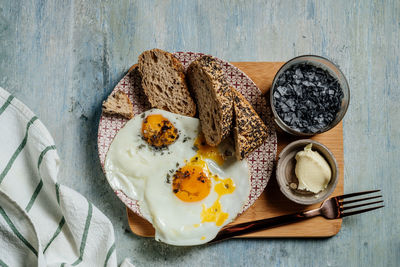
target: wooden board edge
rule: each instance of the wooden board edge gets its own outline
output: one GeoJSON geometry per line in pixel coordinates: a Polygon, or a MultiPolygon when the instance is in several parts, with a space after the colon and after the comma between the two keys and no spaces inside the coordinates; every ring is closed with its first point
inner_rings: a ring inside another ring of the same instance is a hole
{"type": "MultiPolygon", "coordinates": [[[[134,234],[141,237],[148,238],[154,238],[154,228],[144,219],[134,213],[128,208],[126,206],[126,209],[130,231],[134,234]],[[145,222],[143,223],[136,224],[142,226],[146,229],[152,229],[151,231],[147,230],[141,231],[141,229],[135,229],[131,221],[139,221],[143,220],[145,222]],[[149,234],[140,234],[144,232],[149,234]]],[[[319,234],[303,236],[297,235],[280,235],[268,233],[260,236],[260,233],[254,233],[247,235],[234,237],[234,239],[250,239],[275,238],[279,239],[294,238],[298,239],[317,238],[327,238],[332,237],[338,234],[342,227],[342,219],[337,219],[336,221],[338,225],[332,232],[325,234],[319,234]]],[[[268,229],[267,231],[272,229],[268,229]]]]}

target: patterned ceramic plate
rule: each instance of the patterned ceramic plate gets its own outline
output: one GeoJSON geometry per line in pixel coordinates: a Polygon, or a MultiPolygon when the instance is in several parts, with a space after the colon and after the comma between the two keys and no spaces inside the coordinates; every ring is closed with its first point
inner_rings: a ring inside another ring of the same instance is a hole
{"type": "MultiPolygon", "coordinates": [[[[273,171],[273,163],[276,157],[277,149],[277,138],[270,109],[260,91],[249,77],[237,68],[225,61],[218,59],[224,71],[229,82],[233,86],[249,101],[268,127],[269,131],[269,136],[265,143],[249,155],[247,159],[251,177],[251,189],[248,201],[241,211],[242,213],[253,204],[263,191],[273,171]]],[[[128,120],[126,119],[102,114],[100,119],[98,133],[98,151],[101,164],[104,170],[105,157],[113,139],[117,133],[125,124],[128,120]]],[[[113,92],[121,90],[128,95],[133,104],[135,116],[151,108],[147,101],[146,97],[138,85],[140,82],[137,69],[134,69],[124,76],[114,89],[113,92]]],[[[136,200],[128,198],[121,190],[115,190],[115,192],[125,205],[137,214],[141,216],[140,208],[136,200]]],[[[199,53],[185,52],[178,52],[173,54],[182,63],[185,68],[194,60],[204,54],[199,53]]]]}

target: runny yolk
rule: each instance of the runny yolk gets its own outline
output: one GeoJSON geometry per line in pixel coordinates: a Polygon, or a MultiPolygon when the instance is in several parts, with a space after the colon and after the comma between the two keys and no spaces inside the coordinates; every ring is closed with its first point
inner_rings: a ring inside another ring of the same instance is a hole
{"type": "Polygon", "coordinates": [[[194,143],[194,146],[198,148],[197,154],[203,158],[207,158],[212,160],[216,162],[220,166],[224,163],[224,159],[222,155],[219,151],[217,147],[209,146],[206,142],[203,134],[200,134],[196,139],[194,143]]]}
{"type": "Polygon", "coordinates": [[[214,175],[214,179],[220,183],[215,185],[214,189],[218,196],[217,200],[213,204],[212,206],[208,208],[203,203],[202,208],[201,216],[202,222],[215,222],[216,226],[221,226],[229,216],[229,214],[222,211],[222,207],[220,201],[221,196],[226,194],[230,194],[234,192],[235,188],[235,184],[233,183],[232,179],[228,178],[224,179],[220,179],[218,176],[214,175]]]}
{"type": "Polygon", "coordinates": [[[166,118],[159,114],[151,114],[144,119],[142,123],[142,135],[145,141],[152,146],[156,148],[164,148],[171,144],[175,142],[175,141],[179,136],[178,131],[170,121],[166,118]]]}
{"type": "Polygon", "coordinates": [[[205,222],[215,222],[216,226],[221,226],[227,218],[228,218],[229,214],[222,211],[221,202],[220,204],[219,198],[212,206],[208,208],[203,204],[203,208],[201,214],[202,223],[205,222]]]}
{"type": "Polygon", "coordinates": [[[233,193],[235,189],[235,185],[231,178],[222,179],[218,178],[215,174],[214,176],[214,180],[215,179],[221,183],[216,184],[214,189],[220,198],[223,195],[233,193]]]}
{"type": "MultiPolygon", "coordinates": [[[[212,205],[208,209],[205,204],[202,204],[202,210],[200,215],[201,219],[201,223],[208,222],[212,223],[213,222],[218,226],[222,226],[224,222],[229,218],[229,213],[223,212],[220,200],[223,195],[232,194],[235,190],[235,184],[231,178],[222,179],[217,176],[212,174],[209,169],[205,159],[211,159],[221,166],[224,162],[224,159],[218,148],[207,145],[203,135],[199,135],[195,141],[194,146],[198,147],[197,154],[189,161],[185,161],[186,165],[177,170],[173,176],[173,181],[172,185],[174,194],[180,199],[185,202],[194,202],[202,200],[208,196],[212,187],[212,178],[214,181],[214,190],[218,196],[212,205]]],[[[201,224],[194,224],[193,227],[199,227],[201,224]]]]}
{"type": "Polygon", "coordinates": [[[185,202],[194,202],[199,201],[205,198],[209,194],[211,187],[211,181],[206,172],[201,166],[188,164],[187,165],[177,170],[173,176],[173,181],[172,185],[174,194],[180,199],[185,202]]]}

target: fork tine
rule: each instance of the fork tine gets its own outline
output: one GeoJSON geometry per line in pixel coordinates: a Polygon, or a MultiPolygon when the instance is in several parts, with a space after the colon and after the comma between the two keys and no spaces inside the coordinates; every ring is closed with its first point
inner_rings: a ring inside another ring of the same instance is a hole
{"type": "Polygon", "coordinates": [[[347,210],[359,207],[370,205],[380,203],[384,202],[383,201],[382,199],[381,201],[377,201],[373,202],[365,203],[357,205],[349,206],[344,206],[340,208],[344,211],[345,210],[347,210]]]}
{"type": "Polygon", "coordinates": [[[340,200],[346,198],[362,195],[366,194],[375,193],[373,192],[378,192],[381,190],[372,190],[370,191],[366,191],[354,193],[342,195],[341,196],[337,196],[336,199],[340,200]]]}
{"type": "Polygon", "coordinates": [[[344,217],[353,215],[362,213],[370,211],[377,209],[382,208],[385,206],[383,205],[381,206],[376,207],[365,209],[364,209],[356,211],[344,213],[341,214],[340,218],[343,218],[344,217]]]}
{"type": "Polygon", "coordinates": [[[339,202],[343,205],[346,204],[355,203],[353,202],[358,202],[366,200],[378,198],[383,196],[381,195],[377,196],[376,196],[365,198],[352,200],[339,202]]]}

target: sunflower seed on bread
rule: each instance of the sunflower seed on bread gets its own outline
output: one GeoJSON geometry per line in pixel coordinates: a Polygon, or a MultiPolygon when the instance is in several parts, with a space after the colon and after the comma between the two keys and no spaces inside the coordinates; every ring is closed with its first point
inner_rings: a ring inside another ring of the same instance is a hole
{"type": "Polygon", "coordinates": [[[119,115],[129,119],[133,118],[134,114],[133,111],[133,107],[132,103],[129,98],[125,93],[121,91],[117,91],[109,96],[106,101],[103,101],[102,105],[102,109],[104,113],[112,115],[119,115]]]}
{"type": "Polygon", "coordinates": [[[210,56],[202,56],[201,58],[197,59],[190,64],[187,71],[188,80],[197,102],[201,127],[207,143],[212,146],[216,146],[229,135],[231,128],[233,113],[232,93],[221,66],[216,59],[210,56]]]}
{"type": "Polygon", "coordinates": [[[139,72],[142,74],[142,86],[147,97],[152,107],[187,116],[194,116],[196,113],[196,106],[189,92],[185,79],[184,68],[178,59],[175,58],[171,53],[158,49],[152,49],[144,52],[139,56],[138,61],[139,72]]]}
{"type": "Polygon", "coordinates": [[[241,160],[247,157],[250,153],[263,144],[265,140],[268,136],[268,130],[266,126],[248,101],[244,98],[242,94],[232,87],[231,89],[233,94],[234,110],[234,126],[233,130],[235,146],[235,154],[237,159],[241,160]]]}

